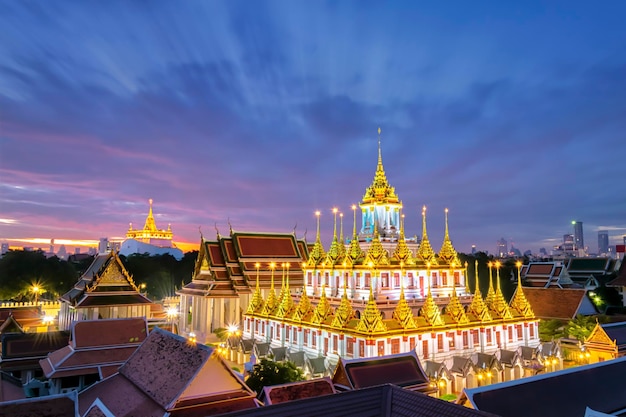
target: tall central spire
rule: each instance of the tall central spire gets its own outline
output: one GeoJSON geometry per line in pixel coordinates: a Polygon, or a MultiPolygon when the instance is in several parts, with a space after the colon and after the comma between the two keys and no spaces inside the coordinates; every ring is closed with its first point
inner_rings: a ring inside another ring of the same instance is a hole
{"type": "Polygon", "coordinates": [[[373,182],[366,190],[366,192],[363,198],[362,204],[375,203],[379,204],[394,203],[398,203],[399,201],[397,196],[395,193],[395,188],[390,186],[387,180],[382,158],[381,141],[380,136],[381,130],[379,127],[378,132],[379,135],[378,140],[378,157],[377,166],[373,182]]]}
{"type": "Polygon", "coordinates": [[[144,229],[144,230],[153,231],[153,232],[157,231],[157,226],[156,228],[155,220],[153,214],[153,200],[149,198],[149,212],[145,222],[144,229]]]}

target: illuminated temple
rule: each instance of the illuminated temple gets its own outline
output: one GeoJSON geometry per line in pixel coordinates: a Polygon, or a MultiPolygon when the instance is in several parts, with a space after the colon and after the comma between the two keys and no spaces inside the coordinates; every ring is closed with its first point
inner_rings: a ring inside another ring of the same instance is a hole
{"type": "Polygon", "coordinates": [[[317,212],[317,230],[315,242],[309,245],[292,234],[270,234],[230,232],[230,236],[218,236],[215,241],[202,240],[193,281],[180,291],[182,311],[190,311],[188,318],[181,319],[181,329],[203,335],[232,323],[240,326],[243,342],[294,352],[303,352],[308,357],[324,357],[335,364],[339,358],[364,358],[414,351],[425,361],[441,361],[458,356],[467,357],[476,353],[492,354],[500,350],[515,351],[523,346],[535,349],[539,344],[538,321],[524,295],[521,283],[510,303],[505,300],[500,287],[499,264],[490,266],[489,293],[482,295],[476,282],[474,293],[470,293],[467,270],[478,266],[461,263],[449,235],[447,209],[442,243],[437,253],[431,244],[427,230],[426,207],[422,211],[422,232],[420,245],[405,238],[402,204],[386,177],[379,141],[377,166],[373,182],[366,190],[359,207],[353,205],[352,232],[350,238],[344,239],[342,216],[338,227],[335,209],[332,242],[325,248],[320,240],[320,214],[317,212]],[[360,230],[357,230],[357,210],[361,215],[360,230]]]}
{"type": "Polygon", "coordinates": [[[126,233],[126,238],[122,243],[120,249],[120,254],[127,256],[131,254],[141,254],[146,253],[150,255],[158,255],[169,254],[179,260],[183,257],[183,252],[174,246],[173,241],[173,233],[169,224],[167,229],[158,229],[153,214],[153,200],[149,198],[149,211],[142,229],[134,229],[132,223],[129,224],[129,228],[126,233]]]}

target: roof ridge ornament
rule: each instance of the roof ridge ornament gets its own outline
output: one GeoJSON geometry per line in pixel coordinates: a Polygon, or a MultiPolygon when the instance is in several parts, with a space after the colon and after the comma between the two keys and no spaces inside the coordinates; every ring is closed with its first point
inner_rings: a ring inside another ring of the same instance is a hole
{"type": "Polygon", "coordinates": [[[387,328],[385,324],[382,320],[381,314],[373,295],[372,287],[372,283],[370,283],[370,292],[368,302],[358,323],[355,330],[359,332],[370,333],[374,333],[387,332],[387,328]]]}
{"type": "Polygon", "coordinates": [[[458,255],[456,251],[453,246],[449,236],[448,219],[448,208],[445,208],[445,225],[444,240],[441,249],[439,253],[439,258],[450,264],[453,262],[458,265],[461,265],[458,255]]]}
{"type": "Polygon", "coordinates": [[[492,318],[486,305],[481,294],[479,285],[478,272],[478,260],[475,260],[475,290],[473,298],[471,303],[467,311],[474,313],[478,319],[482,322],[491,321],[492,318]]]}
{"type": "Polygon", "coordinates": [[[397,260],[406,265],[414,265],[413,255],[406,242],[404,230],[404,214],[400,213],[400,230],[398,238],[398,242],[392,257],[397,260]]]}
{"type": "Polygon", "coordinates": [[[510,307],[517,311],[525,318],[533,318],[535,317],[534,313],[530,304],[526,298],[521,284],[521,270],[522,262],[516,261],[516,266],[518,270],[518,282],[517,289],[510,303],[510,307]]]}
{"type": "Polygon", "coordinates": [[[438,265],[435,253],[429,241],[427,233],[426,220],[426,206],[424,205],[422,209],[422,237],[416,256],[417,259],[425,263],[430,263],[432,267],[432,265],[438,265]]]}
{"type": "Polygon", "coordinates": [[[431,284],[430,286],[431,279],[430,270],[431,264],[427,262],[427,273],[428,291],[426,299],[420,311],[420,315],[424,317],[424,318],[430,326],[441,326],[445,324],[444,320],[441,316],[441,312],[439,308],[434,301],[431,290],[431,284]]]}
{"type": "Polygon", "coordinates": [[[315,266],[319,264],[324,259],[326,255],[323,246],[321,242],[320,233],[320,217],[321,213],[318,209],[315,213],[317,221],[317,225],[316,240],[309,257],[309,261],[315,266]]]}

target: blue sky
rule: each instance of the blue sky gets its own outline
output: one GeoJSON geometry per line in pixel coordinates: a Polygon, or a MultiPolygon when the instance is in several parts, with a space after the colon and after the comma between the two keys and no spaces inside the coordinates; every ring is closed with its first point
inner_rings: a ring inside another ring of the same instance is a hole
{"type": "Polygon", "coordinates": [[[147,210],[147,199],[153,198],[158,227],[171,223],[177,241],[199,242],[199,226],[207,238],[228,230],[228,220],[235,230],[290,232],[297,223],[297,235],[314,239],[315,211],[321,209],[325,243],[332,232],[332,207],[339,207],[351,219],[350,205],[359,201],[373,177],[377,154],[377,128],[381,126],[383,158],[388,178],[405,205],[407,235],[420,234],[421,205],[428,205],[429,238],[436,248],[443,240],[443,209],[450,208],[450,235],[458,251],[468,252],[471,245],[493,252],[500,237],[513,241],[520,250],[549,248],[571,229],[571,220],[584,221],[586,246],[596,251],[598,229],[609,229],[613,245],[626,233],[626,186],[623,161],[626,154],[626,3],[621,1],[589,2],[430,2],[190,1],[34,2],[1,0],[0,23],[0,241],[21,238],[94,239],[124,235],[129,222],[142,226],[147,210]]]}

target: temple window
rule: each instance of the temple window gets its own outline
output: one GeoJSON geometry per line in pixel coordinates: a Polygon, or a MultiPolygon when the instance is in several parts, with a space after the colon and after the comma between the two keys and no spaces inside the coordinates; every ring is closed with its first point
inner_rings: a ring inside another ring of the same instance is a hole
{"type": "Polygon", "coordinates": [[[521,340],[523,338],[522,325],[516,325],[517,336],[518,340],[521,340]]]}
{"type": "Polygon", "coordinates": [[[462,336],[463,334],[463,347],[464,349],[468,349],[469,347],[469,338],[468,331],[463,331],[462,336]]]}
{"type": "Polygon", "coordinates": [[[454,272],[454,282],[456,286],[460,285],[460,273],[458,272],[454,272]]]}
{"type": "Polygon", "coordinates": [[[382,273],[381,276],[381,287],[384,288],[389,288],[389,273],[382,273]]]}
{"type": "Polygon", "coordinates": [[[354,338],[349,337],[347,338],[346,339],[346,353],[351,356],[355,355],[354,354],[354,338]]]}
{"type": "Polygon", "coordinates": [[[435,272],[433,272],[431,277],[432,287],[434,288],[438,287],[437,277],[437,273],[435,272]]]}
{"type": "Polygon", "coordinates": [[[400,274],[398,273],[394,273],[394,288],[400,288],[400,274]]]}
{"type": "Polygon", "coordinates": [[[395,338],[391,340],[391,354],[396,354],[400,353],[400,340],[397,338],[395,338]]]}
{"type": "Polygon", "coordinates": [[[473,343],[475,346],[479,345],[479,331],[477,330],[472,330],[473,339],[473,343]]]}
{"type": "Polygon", "coordinates": [[[535,332],[534,325],[532,322],[529,326],[529,329],[530,337],[533,338],[535,337],[535,332]]]}
{"type": "Polygon", "coordinates": [[[437,344],[438,352],[443,352],[444,349],[443,334],[438,334],[437,337],[437,344]]]}
{"type": "Polygon", "coordinates": [[[513,330],[512,326],[509,326],[508,329],[508,336],[509,342],[513,341],[513,330]]]}
{"type": "Polygon", "coordinates": [[[487,339],[487,344],[492,344],[492,334],[491,329],[487,329],[486,331],[487,339]]]}
{"type": "Polygon", "coordinates": [[[444,287],[447,286],[447,272],[442,272],[442,284],[444,287]]]}
{"type": "Polygon", "coordinates": [[[371,282],[371,274],[369,273],[365,273],[365,283],[364,288],[370,288],[371,282]]]}

